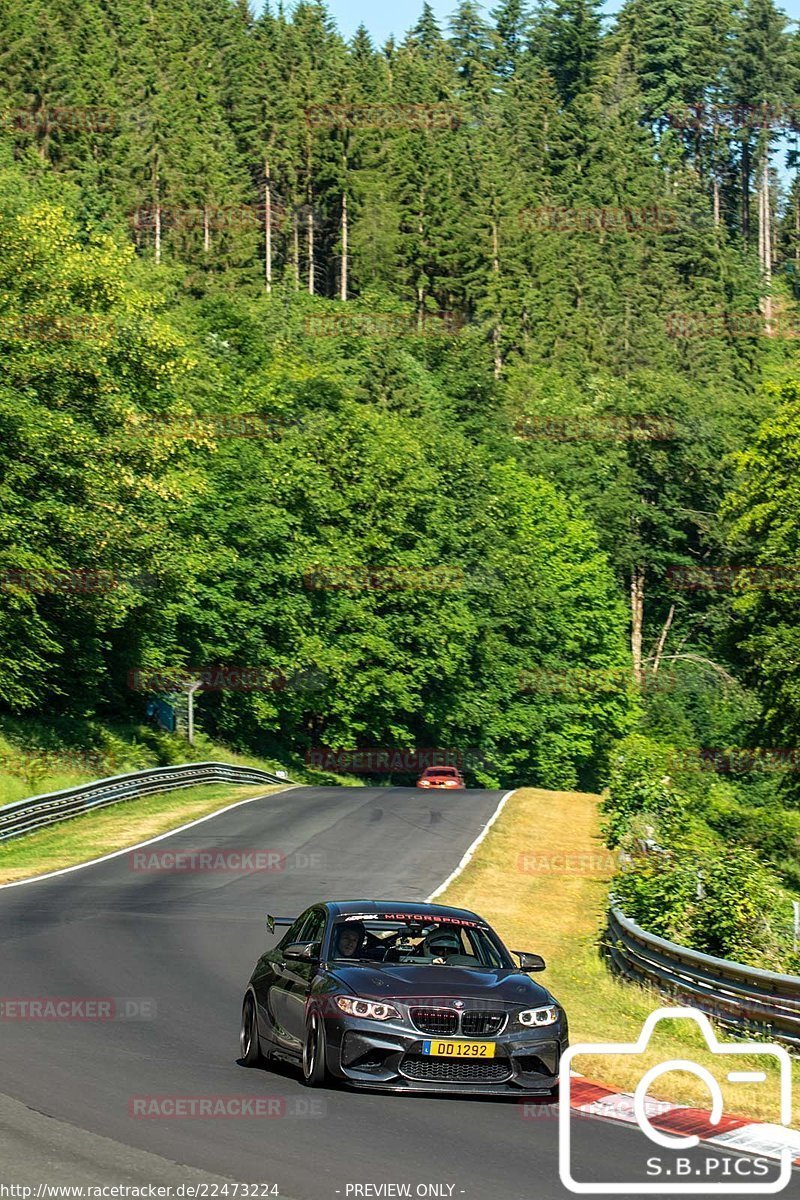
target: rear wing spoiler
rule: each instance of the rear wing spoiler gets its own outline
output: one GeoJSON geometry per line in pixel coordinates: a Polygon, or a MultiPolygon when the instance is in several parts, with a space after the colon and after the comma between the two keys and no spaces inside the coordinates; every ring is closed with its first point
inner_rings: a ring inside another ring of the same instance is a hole
{"type": "Polygon", "coordinates": [[[270,933],[274,933],[276,927],[289,927],[295,923],[297,917],[276,917],[267,913],[266,920],[267,928],[270,933]]]}

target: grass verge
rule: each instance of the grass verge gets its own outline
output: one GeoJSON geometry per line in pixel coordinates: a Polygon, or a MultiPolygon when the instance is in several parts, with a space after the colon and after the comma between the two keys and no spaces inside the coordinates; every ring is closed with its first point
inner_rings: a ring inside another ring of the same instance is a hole
{"type": "MultiPolygon", "coordinates": [[[[571,1042],[635,1042],[649,1013],[666,1003],[654,992],[621,982],[609,972],[597,949],[605,915],[612,864],[600,834],[599,797],[578,793],[521,789],[515,792],[471,863],[438,901],[475,909],[495,926],[508,946],[543,954],[549,969],[540,978],[569,1012],[571,1042]]],[[[644,1055],[627,1058],[582,1057],[573,1066],[588,1078],[631,1092],[648,1068],[679,1057],[707,1067],[721,1083],[726,1112],[760,1121],[779,1123],[777,1069],[768,1069],[768,1085],[729,1085],[718,1059],[706,1047],[695,1024],[675,1020],[659,1027],[644,1055]]],[[[706,1088],[693,1074],[676,1072],[662,1077],[650,1092],[659,1098],[706,1109],[711,1105],[706,1088]]],[[[800,1129],[800,1059],[793,1060],[794,1098],[793,1125],[800,1129]]],[[[754,1054],[736,1061],[739,1070],[764,1070],[765,1063],[754,1054]]],[[[722,1041],[731,1036],[718,1030],[722,1041]]]]}
{"type": "Polygon", "coordinates": [[[250,788],[227,784],[214,784],[156,794],[142,799],[126,801],[94,813],[85,814],[21,838],[0,843],[0,884],[40,875],[91,860],[155,837],[239,801],[282,790],[281,786],[262,785],[250,788]]]}
{"type": "Polygon", "coordinates": [[[275,773],[284,770],[294,782],[320,786],[333,785],[363,786],[365,780],[313,769],[296,757],[281,761],[256,756],[215,742],[201,731],[196,732],[194,745],[190,745],[180,734],[170,734],[142,724],[106,724],[98,721],[73,719],[13,718],[5,714],[0,717],[0,805],[77,786],[103,778],[158,767],[205,761],[219,761],[234,765],[254,767],[275,773]]]}

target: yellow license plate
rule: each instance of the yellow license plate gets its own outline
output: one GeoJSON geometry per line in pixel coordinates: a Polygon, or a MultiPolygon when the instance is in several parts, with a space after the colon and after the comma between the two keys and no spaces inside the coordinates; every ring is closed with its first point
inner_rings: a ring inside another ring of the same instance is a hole
{"type": "Polygon", "coordinates": [[[448,1040],[431,1040],[423,1042],[423,1054],[440,1057],[488,1059],[495,1057],[495,1043],[448,1040]]]}

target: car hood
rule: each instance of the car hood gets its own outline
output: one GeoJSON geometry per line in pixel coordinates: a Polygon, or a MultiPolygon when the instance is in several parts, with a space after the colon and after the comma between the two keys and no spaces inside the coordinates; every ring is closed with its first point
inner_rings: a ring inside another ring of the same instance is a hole
{"type": "Polygon", "coordinates": [[[355,964],[350,966],[337,964],[330,967],[330,975],[341,983],[352,993],[369,998],[413,999],[422,1004],[429,1000],[444,1004],[449,998],[474,999],[497,1002],[507,1005],[533,1006],[550,1004],[554,1000],[547,990],[518,969],[477,969],[430,965],[422,966],[403,964],[355,964]]]}

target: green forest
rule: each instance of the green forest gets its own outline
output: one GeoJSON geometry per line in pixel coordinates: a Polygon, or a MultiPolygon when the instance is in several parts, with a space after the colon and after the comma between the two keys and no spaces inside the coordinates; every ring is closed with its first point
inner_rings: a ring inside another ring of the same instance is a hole
{"type": "Polygon", "coordinates": [[[800,890],[800,422],[800,36],[771,0],[628,0],[612,19],[592,0],[502,0],[490,11],[463,0],[441,28],[427,3],[407,36],[376,47],[364,28],[346,42],[322,3],[252,7],[240,0],[0,0],[0,704],[11,729],[43,717],[65,730],[147,719],[148,705],[176,679],[215,669],[230,683],[202,693],[196,716],[205,733],[241,752],[306,764],[322,749],[443,747],[464,757],[472,785],[608,789],[609,842],[627,857],[618,884],[629,911],[660,931],[748,961],[779,965],[791,959],[788,889],[800,890]],[[741,897],[749,879],[751,900],[711,930],[707,913],[741,897]],[[697,853],[709,866],[698,888],[697,853]]]}

